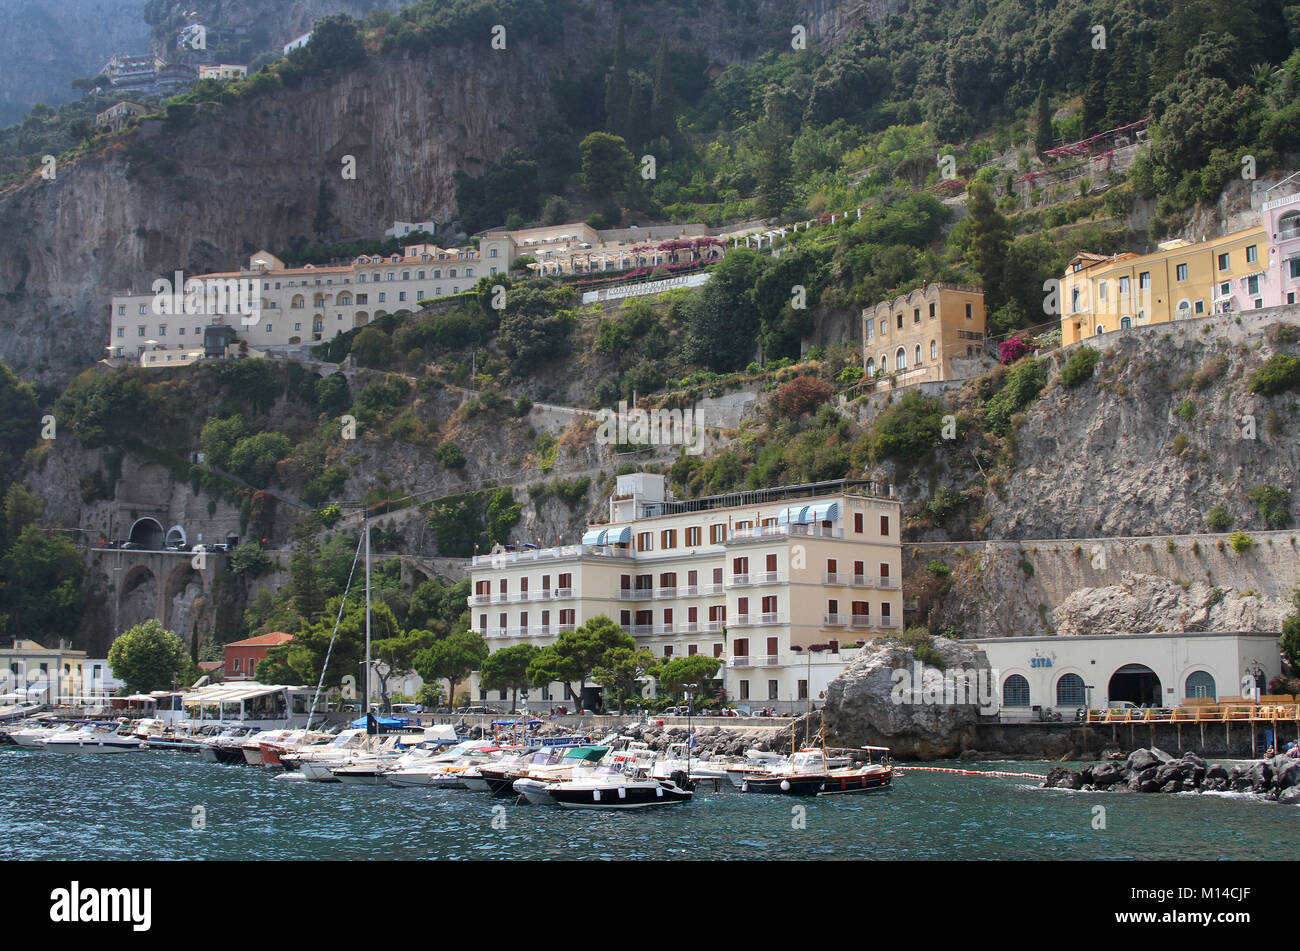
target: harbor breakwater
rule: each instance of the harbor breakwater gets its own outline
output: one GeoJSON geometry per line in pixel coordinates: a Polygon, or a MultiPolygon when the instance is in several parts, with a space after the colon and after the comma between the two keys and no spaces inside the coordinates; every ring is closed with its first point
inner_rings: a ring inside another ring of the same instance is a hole
{"type": "Polygon", "coordinates": [[[1300,805],[1300,759],[1282,755],[1248,764],[1237,764],[1230,768],[1212,764],[1192,752],[1176,758],[1156,747],[1135,749],[1123,762],[1110,761],[1076,770],[1063,766],[1051,768],[1042,787],[1086,791],[1138,792],[1143,793],[1218,792],[1250,793],[1282,804],[1300,805]]]}

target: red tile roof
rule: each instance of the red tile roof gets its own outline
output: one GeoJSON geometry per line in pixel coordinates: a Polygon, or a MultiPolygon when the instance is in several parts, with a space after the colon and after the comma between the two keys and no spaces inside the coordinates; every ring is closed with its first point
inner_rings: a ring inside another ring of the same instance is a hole
{"type": "Polygon", "coordinates": [[[226,644],[225,647],[238,646],[277,646],[293,639],[293,635],[282,632],[274,632],[226,644]]]}

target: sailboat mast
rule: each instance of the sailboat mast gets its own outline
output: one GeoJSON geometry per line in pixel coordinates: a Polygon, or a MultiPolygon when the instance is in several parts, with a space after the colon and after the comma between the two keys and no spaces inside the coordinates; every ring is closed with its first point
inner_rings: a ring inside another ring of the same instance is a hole
{"type": "Polygon", "coordinates": [[[365,545],[365,576],[366,586],[365,590],[366,598],[365,623],[365,655],[363,712],[368,718],[369,714],[371,659],[371,557],[368,512],[364,517],[365,545]]]}

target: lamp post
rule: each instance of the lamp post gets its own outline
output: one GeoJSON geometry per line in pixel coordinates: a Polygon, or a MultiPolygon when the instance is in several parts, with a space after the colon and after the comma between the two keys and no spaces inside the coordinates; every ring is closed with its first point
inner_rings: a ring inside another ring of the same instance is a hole
{"type": "Polygon", "coordinates": [[[683,684],[688,702],[688,727],[687,750],[687,778],[689,782],[691,752],[693,741],[692,726],[693,702],[694,691],[699,687],[697,683],[683,684]]]}

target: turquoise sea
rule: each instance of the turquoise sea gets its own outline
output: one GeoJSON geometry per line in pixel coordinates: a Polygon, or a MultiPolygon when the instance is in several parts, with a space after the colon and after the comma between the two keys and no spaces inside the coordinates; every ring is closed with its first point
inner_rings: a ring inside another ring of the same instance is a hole
{"type": "MultiPolygon", "coordinates": [[[[102,756],[0,749],[0,860],[66,859],[95,860],[235,859],[240,860],[496,859],[977,859],[1291,859],[1300,843],[1300,810],[1243,796],[1094,794],[1038,789],[1030,779],[904,772],[889,794],[810,800],[705,791],[685,806],[631,813],[595,813],[507,803],[479,793],[310,783],[250,767],[212,764],[191,756],[159,752],[102,756]]],[[[964,763],[961,768],[1046,773],[1051,763],[964,763]]]]}

